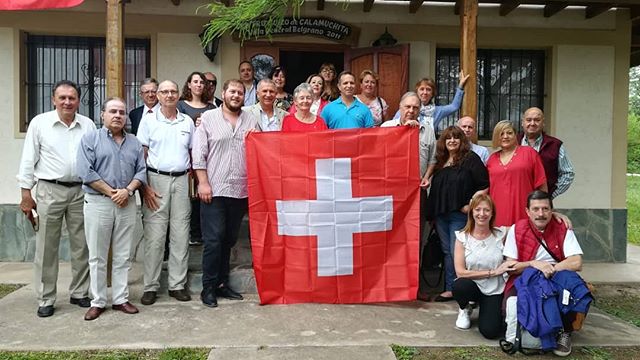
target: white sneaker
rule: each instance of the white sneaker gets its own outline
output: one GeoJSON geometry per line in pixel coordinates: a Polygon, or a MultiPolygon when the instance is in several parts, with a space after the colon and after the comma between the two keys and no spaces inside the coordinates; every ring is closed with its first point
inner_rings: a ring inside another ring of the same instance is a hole
{"type": "Polygon", "coordinates": [[[470,328],[471,324],[470,317],[472,313],[473,309],[469,306],[467,306],[467,307],[463,309],[459,309],[459,313],[455,324],[455,327],[462,330],[466,330],[470,328]]]}

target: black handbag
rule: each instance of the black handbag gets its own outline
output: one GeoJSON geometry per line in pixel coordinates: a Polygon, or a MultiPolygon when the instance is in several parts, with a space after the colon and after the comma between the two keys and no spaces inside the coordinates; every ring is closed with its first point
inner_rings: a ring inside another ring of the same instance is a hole
{"type": "Polygon", "coordinates": [[[432,288],[439,287],[443,279],[444,267],[443,263],[444,259],[444,254],[441,248],[440,239],[434,225],[432,226],[427,238],[426,244],[422,247],[420,270],[420,275],[425,284],[432,288]],[[426,277],[426,272],[430,270],[439,269],[440,270],[439,275],[435,284],[431,284],[426,277]]]}

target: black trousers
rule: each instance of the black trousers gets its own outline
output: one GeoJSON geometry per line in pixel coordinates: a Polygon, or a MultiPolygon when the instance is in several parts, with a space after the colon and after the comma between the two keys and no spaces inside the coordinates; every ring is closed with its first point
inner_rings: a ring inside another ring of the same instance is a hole
{"type": "Polygon", "coordinates": [[[504,335],[505,325],[501,310],[503,294],[491,295],[484,295],[473,280],[464,278],[457,278],[453,285],[453,297],[458,303],[461,309],[467,307],[470,301],[476,302],[479,306],[478,328],[481,334],[488,339],[495,339],[504,335]]]}

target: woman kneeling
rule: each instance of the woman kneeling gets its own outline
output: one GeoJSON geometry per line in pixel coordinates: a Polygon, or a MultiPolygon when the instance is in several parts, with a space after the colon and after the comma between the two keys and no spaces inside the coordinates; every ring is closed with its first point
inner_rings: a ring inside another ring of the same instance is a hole
{"type": "Polygon", "coordinates": [[[485,194],[477,194],[472,198],[466,226],[461,230],[456,232],[456,237],[454,255],[454,264],[457,277],[453,286],[453,295],[460,308],[455,326],[460,329],[469,329],[471,325],[470,317],[474,308],[469,304],[473,302],[479,306],[478,328],[480,332],[485,338],[492,339],[498,338],[503,334],[504,324],[501,307],[505,282],[503,274],[512,270],[513,261],[504,262],[502,253],[503,249],[503,240],[509,228],[503,227],[494,227],[495,213],[495,206],[490,196],[485,194]]]}

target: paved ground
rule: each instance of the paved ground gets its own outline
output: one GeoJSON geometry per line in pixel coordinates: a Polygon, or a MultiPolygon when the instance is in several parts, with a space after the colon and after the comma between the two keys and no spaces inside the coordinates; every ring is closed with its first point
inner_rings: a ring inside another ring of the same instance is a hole
{"type": "MultiPolygon", "coordinates": [[[[59,284],[59,296],[54,317],[41,319],[36,316],[37,303],[30,284],[0,300],[0,350],[58,350],[119,348],[128,349],[176,347],[213,347],[210,359],[296,359],[300,358],[327,359],[335,358],[335,354],[354,354],[349,359],[394,359],[387,345],[392,343],[411,346],[495,346],[496,342],[483,339],[477,331],[457,331],[453,326],[458,311],[453,303],[427,303],[419,301],[412,302],[364,305],[343,305],[309,304],[260,306],[256,295],[248,295],[245,301],[221,300],[218,309],[205,308],[197,299],[182,304],[164,294],[154,306],[139,305],[142,288],[141,264],[136,263],[130,275],[132,300],[142,311],[135,316],[109,310],[93,323],[82,320],[85,310],[69,304],[67,289],[70,273],[69,264],[61,264],[59,284]]],[[[574,345],[611,346],[640,345],[640,330],[595,310],[590,313],[583,330],[574,336],[574,345]]],[[[585,264],[583,275],[587,280],[595,282],[640,282],[640,250],[631,247],[628,264],[585,264]]],[[[30,283],[32,274],[30,263],[0,263],[0,283],[30,283]]]]}

